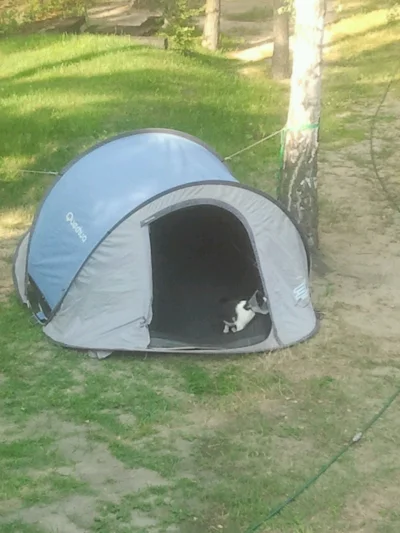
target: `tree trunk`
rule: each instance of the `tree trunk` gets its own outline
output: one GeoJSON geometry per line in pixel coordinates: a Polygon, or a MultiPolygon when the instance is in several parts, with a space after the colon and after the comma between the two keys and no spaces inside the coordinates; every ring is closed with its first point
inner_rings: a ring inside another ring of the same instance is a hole
{"type": "Polygon", "coordinates": [[[289,42],[289,12],[286,5],[286,10],[282,12],[280,10],[285,4],[284,0],[274,0],[273,3],[274,10],[273,21],[273,35],[274,43],[272,59],[272,78],[282,80],[290,77],[290,65],[289,42]]]}
{"type": "Polygon", "coordinates": [[[202,46],[212,51],[216,51],[218,49],[220,36],[220,22],[221,0],[206,0],[206,13],[203,34],[202,46]]]}
{"type": "Polygon", "coordinates": [[[318,205],[317,180],[318,128],[320,117],[322,53],[324,25],[326,7],[325,0],[295,0],[296,19],[295,24],[295,43],[293,55],[293,70],[291,80],[291,90],[285,142],[283,167],[278,190],[278,198],[288,209],[301,226],[312,252],[318,250],[318,205]]]}

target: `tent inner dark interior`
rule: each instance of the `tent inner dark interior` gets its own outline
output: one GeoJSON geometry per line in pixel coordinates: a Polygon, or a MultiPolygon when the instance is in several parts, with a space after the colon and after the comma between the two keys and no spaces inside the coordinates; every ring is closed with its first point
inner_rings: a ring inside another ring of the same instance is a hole
{"type": "Polygon", "coordinates": [[[150,227],[153,281],[153,318],[150,327],[151,347],[172,347],[184,345],[200,348],[236,348],[253,345],[266,339],[270,335],[271,323],[269,315],[257,314],[242,332],[223,334],[223,327],[222,298],[242,300],[250,298],[257,288],[262,287],[252,245],[247,232],[240,220],[230,212],[220,207],[212,205],[196,205],[174,211],[154,221],[150,227]]]}

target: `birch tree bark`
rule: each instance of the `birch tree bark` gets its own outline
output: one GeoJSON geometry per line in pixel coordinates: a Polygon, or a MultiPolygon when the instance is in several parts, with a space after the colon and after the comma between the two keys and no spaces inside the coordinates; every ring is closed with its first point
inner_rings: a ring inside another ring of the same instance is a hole
{"type": "Polygon", "coordinates": [[[284,156],[283,167],[278,188],[278,198],[288,209],[300,225],[304,232],[312,252],[318,250],[318,214],[317,161],[319,137],[318,128],[320,117],[321,95],[321,84],[324,24],[326,7],[326,0],[295,0],[295,41],[294,45],[290,100],[284,149],[284,156]]]}
{"type": "Polygon", "coordinates": [[[273,0],[273,6],[274,10],[273,19],[273,36],[274,42],[272,60],[272,78],[281,80],[289,78],[290,74],[289,32],[289,11],[284,0],[273,0]],[[287,8],[282,11],[283,6],[287,8]]]}
{"type": "Polygon", "coordinates": [[[220,36],[220,20],[221,4],[221,0],[206,0],[205,13],[205,20],[203,32],[202,46],[212,51],[216,51],[218,49],[220,36]]]}

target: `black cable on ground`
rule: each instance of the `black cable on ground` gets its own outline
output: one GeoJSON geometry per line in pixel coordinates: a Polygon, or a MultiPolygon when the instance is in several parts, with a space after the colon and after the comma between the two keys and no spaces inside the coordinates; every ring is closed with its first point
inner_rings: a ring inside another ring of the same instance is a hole
{"type": "MultiPolygon", "coordinates": [[[[328,463],[322,466],[315,476],[310,479],[291,496],[272,510],[264,519],[247,529],[245,533],[253,533],[259,530],[265,524],[274,517],[281,513],[283,509],[293,502],[311,486],[335,463],[355,444],[361,440],[366,432],[370,429],[391,405],[400,394],[400,386],[395,392],[385,403],[381,409],[364,427],[361,432],[357,433],[328,463]]],[[[370,139],[370,153],[372,165],[377,180],[389,203],[393,209],[400,213],[400,207],[394,198],[392,197],[384,179],[379,173],[374,152],[374,143],[373,145],[376,123],[377,119],[398,71],[400,67],[400,61],[396,67],[388,83],[377,108],[371,120],[370,139]]]]}
{"type": "Polygon", "coordinates": [[[368,430],[376,423],[396,399],[400,394],[400,386],[385,403],[379,412],[364,426],[362,430],[358,433],[326,464],[321,467],[317,474],[310,479],[291,496],[285,501],[276,507],[261,521],[247,529],[245,533],[253,533],[257,531],[270,520],[281,512],[288,505],[293,502],[311,486],[335,463],[354,445],[360,441],[368,430]]]}

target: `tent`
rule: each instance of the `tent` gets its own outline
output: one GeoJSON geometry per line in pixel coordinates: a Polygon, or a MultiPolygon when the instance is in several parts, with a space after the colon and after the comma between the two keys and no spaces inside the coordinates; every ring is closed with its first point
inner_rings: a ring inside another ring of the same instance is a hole
{"type": "Polygon", "coordinates": [[[285,347],[309,338],[316,332],[318,324],[309,293],[310,261],[306,243],[294,221],[274,199],[259,191],[241,184],[235,179],[221,157],[197,138],[177,131],[161,129],[145,129],[114,137],[91,148],[69,164],[59,175],[41,203],[30,229],[21,240],[14,256],[14,283],[21,300],[28,306],[48,337],[64,346],[88,350],[103,358],[113,351],[200,352],[206,353],[267,351],[285,347]],[[224,334],[219,302],[224,298],[248,299],[256,291],[266,296],[266,311],[259,310],[245,329],[236,333],[224,334]]]}

